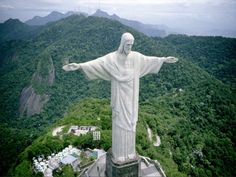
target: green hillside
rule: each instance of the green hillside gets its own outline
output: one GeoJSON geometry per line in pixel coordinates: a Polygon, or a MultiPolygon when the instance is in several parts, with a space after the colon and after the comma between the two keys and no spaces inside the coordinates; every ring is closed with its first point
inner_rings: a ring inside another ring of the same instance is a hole
{"type": "Polygon", "coordinates": [[[35,33],[39,27],[34,26],[30,26],[24,23],[17,19],[9,19],[3,23],[0,23],[0,42],[13,40],[20,39],[26,39],[32,37],[35,33]]]}
{"type": "MultiPolygon", "coordinates": [[[[213,102],[229,102],[230,96],[226,89],[219,88],[215,83],[203,81],[198,85],[194,85],[182,91],[175,90],[171,93],[155,98],[147,100],[140,105],[139,118],[137,129],[137,143],[136,148],[140,155],[148,156],[153,159],[158,159],[166,172],[167,176],[174,177],[191,175],[192,176],[206,177],[211,176],[231,176],[235,175],[233,166],[235,165],[234,160],[236,156],[234,149],[233,137],[232,134],[234,130],[232,125],[235,123],[232,119],[235,112],[230,111],[233,107],[228,108],[228,110],[222,109],[223,104],[214,105],[213,102]],[[157,133],[161,139],[161,147],[154,147],[148,138],[146,124],[150,127],[154,133],[157,133]],[[218,92],[219,94],[226,93],[225,99],[213,94],[213,90],[218,92]],[[230,113],[226,119],[221,117],[226,112],[230,113]],[[196,89],[198,90],[197,97],[191,93],[196,89]],[[225,125],[228,125],[227,130],[225,125]]],[[[43,154],[48,155],[59,151],[71,144],[80,148],[101,148],[108,150],[111,146],[111,110],[109,104],[109,100],[99,99],[85,99],[71,106],[65,114],[63,118],[58,121],[47,129],[47,133],[37,139],[22,153],[19,156],[18,162],[10,172],[10,176],[21,176],[21,174],[28,174],[28,176],[37,176],[32,170],[32,158],[43,154]],[[66,133],[71,125],[91,125],[98,126],[101,132],[101,141],[93,141],[92,134],[88,134],[83,136],[77,136],[70,134],[63,134],[53,137],[52,134],[53,129],[63,125],[66,133]]]]}
{"type": "Polygon", "coordinates": [[[35,146],[35,144],[47,152],[52,152],[53,148],[60,149],[69,143],[85,146],[99,146],[107,149],[110,145],[110,112],[108,103],[110,95],[110,84],[105,81],[88,81],[80,71],[66,73],[60,68],[67,62],[82,62],[94,59],[118,48],[121,34],[127,31],[131,32],[135,38],[134,49],[146,55],[166,56],[173,55],[179,57],[179,62],[173,65],[164,64],[158,75],[149,75],[141,79],[140,96],[140,118],[138,131],[137,149],[141,154],[156,158],[160,161],[168,176],[236,176],[233,168],[235,164],[235,131],[234,127],[236,119],[234,76],[233,63],[235,59],[235,39],[207,37],[170,36],[162,39],[152,39],[117,22],[102,18],[78,16],[71,16],[65,19],[43,26],[28,40],[13,40],[0,43],[0,90],[1,94],[0,101],[0,114],[1,138],[0,155],[5,161],[0,161],[0,174],[4,175],[11,164],[15,164],[10,173],[21,173],[17,170],[28,169],[32,155],[27,155],[29,149],[34,153],[40,153],[35,146]],[[101,128],[105,136],[104,141],[94,145],[90,141],[88,137],[83,140],[67,137],[62,143],[56,139],[50,140],[50,132],[48,126],[72,122],[85,124],[98,122],[88,119],[80,119],[82,116],[92,118],[96,111],[102,109],[104,104],[107,105],[104,111],[100,111],[102,117],[104,112],[106,126],[101,128]],[[39,95],[45,94],[49,96],[49,101],[44,105],[41,113],[32,116],[20,115],[19,110],[21,93],[23,89],[32,85],[35,93],[39,95]],[[156,148],[147,140],[146,123],[150,126],[152,130],[160,135],[162,143],[160,147],[156,148]],[[50,68],[55,68],[55,79],[52,85],[45,82],[35,83],[35,74],[40,74],[39,78],[45,79],[50,68]],[[45,146],[46,141],[58,143],[58,147],[45,146]],[[214,45],[214,50],[208,51],[213,41],[219,45],[214,45]],[[33,142],[32,146],[30,146],[17,158],[15,157],[33,142]],[[193,43],[200,46],[199,52],[193,43]],[[226,44],[222,51],[222,41],[226,44]],[[214,57],[216,65],[211,64],[214,57]],[[198,58],[204,58],[200,63],[198,58]],[[45,138],[49,135],[49,141],[45,138]],[[84,114],[83,109],[87,110],[84,114]],[[219,62],[222,57],[222,63],[219,62]],[[81,108],[77,110],[77,106],[81,108]]]}
{"type": "Polygon", "coordinates": [[[188,59],[192,62],[198,65],[211,74],[225,83],[233,86],[234,88],[236,85],[236,41],[234,38],[212,37],[206,37],[194,36],[190,37],[183,35],[171,35],[163,39],[161,38],[154,38],[159,42],[165,45],[169,46],[171,51],[178,54],[178,55],[188,59]]]}

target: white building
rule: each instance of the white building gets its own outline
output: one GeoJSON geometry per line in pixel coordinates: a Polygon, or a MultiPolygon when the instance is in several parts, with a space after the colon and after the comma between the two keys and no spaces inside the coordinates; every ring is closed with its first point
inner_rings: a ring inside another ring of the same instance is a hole
{"type": "Polygon", "coordinates": [[[71,126],[68,132],[69,133],[71,133],[78,136],[87,134],[88,132],[92,132],[96,130],[97,127],[95,126],[71,126]]]}

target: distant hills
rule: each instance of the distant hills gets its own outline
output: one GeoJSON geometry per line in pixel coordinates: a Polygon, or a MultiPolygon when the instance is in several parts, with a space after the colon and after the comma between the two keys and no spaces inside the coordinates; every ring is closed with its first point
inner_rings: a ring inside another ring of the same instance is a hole
{"type": "Polygon", "coordinates": [[[35,24],[35,26],[44,25],[50,22],[53,22],[69,16],[77,14],[78,15],[83,15],[87,16],[88,14],[80,12],[76,12],[70,11],[64,14],[56,11],[51,12],[49,15],[48,15],[44,17],[36,16],[29,20],[25,21],[26,24],[34,26],[35,24]]]}
{"type": "MultiPolygon", "coordinates": [[[[168,26],[162,25],[145,24],[141,22],[133,20],[122,18],[115,14],[111,15],[110,15],[106,12],[99,9],[94,13],[91,16],[101,17],[117,21],[136,30],[145,34],[148,36],[153,37],[164,37],[170,34],[186,34],[191,35],[191,32],[187,31],[183,28],[169,28],[168,26]]],[[[37,16],[33,17],[33,18],[26,21],[25,20],[25,24],[32,26],[41,26],[51,22],[54,22],[72,15],[84,15],[85,17],[89,16],[89,14],[82,12],[74,11],[70,11],[66,13],[62,13],[57,11],[54,11],[49,14],[43,17],[37,16]]],[[[205,36],[224,36],[231,37],[235,38],[235,34],[236,34],[234,29],[229,30],[212,29],[208,29],[210,30],[204,30],[197,33],[204,35],[205,36]]]]}
{"type": "MultiPolygon", "coordinates": [[[[156,36],[163,37],[167,35],[166,31],[168,28],[164,26],[153,25],[145,24],[142,23],[137,21],[129,20],[122,18],[121,18],[115,14],[111,15],[103,11],[98,9],[92,16],[107,18],[113,20],[117,21],[136,30],[145,34],[148,36],[156,36]]],[[[25,23],[29,25],[34,25],[38,26],[40,25],[44,25],[50,22],[53,22],[72,15],[76,15],[82,14],[80,15],[88,16],[88,14],[81,12],[75,12],[71,11],[64,14],[56,11],[53,11],[48,15],[44,17],[42,17],[36,16],[31,19],[26,21],[25,23]]]]}
{"type": "Polygon", "coordinates": [[[0,24],[0,41],[11,40],[15,39],[19,39],[26,38],[28,36],[30,36],[37,27],[30,26],[24,23],[17,19],[9,19],[3,23],[0,24]]]}
{"type": "Polygon", "coordinates": [[[148,36],[156,36],[163,37],[167,35],[166,31],[167,27],[163,26],[145,24],[142,23],[137,21],[129,20],[122,18],[121,18],[115,14],[111,15],[110,15],[107,13],[98,9],[93,15],[93,16],[102,17],[110,19],[117,21],[118,21],[123,24],[132,28],[147,35],[148,36]]]}
{"type": "Polygon", "coordinates": [[[220,29],[220,27],[215,29],[208,29],[195,28],[191,30],[187,28],[185,27],[187,26],[177,27],[170,27],[165,25],[159,24],[161,25],[155,24],[156,25],[150,24],[145,24],[141,22],[133,20],[122,18],[115,14],[111,15],[110,15],[106,12],[99,9],[94,13],[95,14],[90,15],[86,13],[77,11],[70,11],[66,13],[62,13],[57,11],[54,11],[47,15],[43,17],[40,16],[36,16],[29,20],[25,21],[25,23],[31,26],[41,26],[47,24],[47,23],[57,21],[64,18],[68,17],[72,15],[84,15],[85,17],[90,16],[94,16],[106,18],[113,20],[118,21],[123,24],[130,27],[151,37],[164,37],[170,34],[185,34],[189,35],[206,36],[222,36],[226,37],[235,38],[236,34],[235,29],[220,29]]]}

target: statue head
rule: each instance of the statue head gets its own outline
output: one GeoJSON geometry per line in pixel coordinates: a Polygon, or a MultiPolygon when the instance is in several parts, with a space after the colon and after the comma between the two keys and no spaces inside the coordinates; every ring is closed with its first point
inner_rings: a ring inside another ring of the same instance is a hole
{"type": "Polygon", "coordinates": [[[126,33],[128,32],[124,33],[123,33],[121,37],[121,40],[120,45],[118,49],[118,51],[121,55],[122,54],[128,55],[130,52],[132,48],[134,42],[134,38],[132,34],[130,33],[126,33]]]}

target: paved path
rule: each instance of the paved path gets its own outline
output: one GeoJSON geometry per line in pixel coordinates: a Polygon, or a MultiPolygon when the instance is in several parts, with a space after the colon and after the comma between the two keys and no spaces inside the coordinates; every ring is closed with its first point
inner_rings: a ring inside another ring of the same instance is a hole
{"type": "Polygon", "coordinates": [[[60,133],[65,126],[62,126],[58,127],[54,129],[53,128],[52,135],[53,136],[57,136],[57,133],[60,133]]]}
{"type": "MultiPolygon", "coordinates": [[[[160,146],[161,142],[160,138],[156,133],[156,141],[152,144],[157,147],[160,146]]],[[[150,141],[152,142],[152,131],[148,125],[146,125],[147,127],[148,136],[150,141]]]]}

